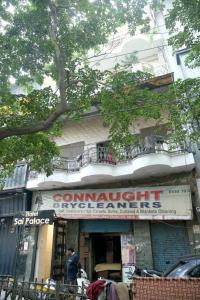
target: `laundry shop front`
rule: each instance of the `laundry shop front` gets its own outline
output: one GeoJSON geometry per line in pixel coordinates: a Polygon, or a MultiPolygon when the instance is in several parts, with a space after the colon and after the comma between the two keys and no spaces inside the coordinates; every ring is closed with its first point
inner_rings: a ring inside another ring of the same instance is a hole
{"type": "MultiPolygon", "coordinates": [[[[165,250],[157,245],[162,237],[162,232],[169,232],[164,236],[168,243],[168,250],[169,258],[174,256],[170,262],[166,262],[166,265],[173,263],[176,257],[190,253],[189,244],[189,240],[186,226],[187,220],[192,220],[192,208],[190,188],[188,185],[180,186],[132,187],[115,189],[65,190],[41,191],[42,201],[39,208],[41,210],[55,210],[57,220],[65,225],[64,235],[66,237],[57,241],[55,230],[49,237],[46,231],[46,239],[52,243],[51,251],[42,254],[51,261],[51,271],[55,272],[55,253],[59,251],[60,244],[63,243],[62,249],[66,250],[67,247],[74,247],[80,256],[81,264],[88,274],[90,279],[94,279],[99,275],[108,276],[112,279],[127,281],[129,274],[135,265],[154,268],[156,260],[156,256],[160,258],[165,250]],[[182,228],[180,241],[175,244],[172,237],[169,243],[170,236],[176,236],[178,228],[182,228]]],[[[65,257],[60,257],[60,264],[64,262],[65,257]]],[[[44,235],[39,233],[41,237],[41,241],[44,240],[44,235]]],[[[38,257],[42,255],[38,252],[38,257]]],[[[61,252],[65,255],[64,251],[61,252]]]]}

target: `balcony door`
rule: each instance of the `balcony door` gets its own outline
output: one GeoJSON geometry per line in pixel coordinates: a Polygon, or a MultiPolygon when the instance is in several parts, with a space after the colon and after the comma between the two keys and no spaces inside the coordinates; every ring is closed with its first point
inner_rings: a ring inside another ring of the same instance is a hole
{"type": "Polygon", "coordinates": [[[115,164],[115,160],[110,150],[109,149],[109,141],[105,141],[105,142],[98,143],[97,146],[97,162],[102,163],[104,163],[115,164]]]}

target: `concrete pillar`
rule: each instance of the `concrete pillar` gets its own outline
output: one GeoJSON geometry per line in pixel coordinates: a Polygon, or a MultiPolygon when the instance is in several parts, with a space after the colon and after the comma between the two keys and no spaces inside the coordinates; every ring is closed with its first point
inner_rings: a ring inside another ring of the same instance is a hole
{"type": "Polygon", "coordinates": [[[196,216],[199,224],[200,224],[200,154],[199,147],[196,146],[198,145],[193,145],[194,156],[195,164],[195,169],[196,173],[195,174],[196,184],[193,185],[194,193],[193,200],[193,204],[196,216]]]}
{"type": "Polygon", "coordinates": [[[196,222],[198,221],[188,221],[187,223],[186,221],[187,227],[187,228],[189,240],[191,252],[191,254],[200,254],[200,225],[196,222]]]}
{"type": "Polygon", "coordinates": [[[35,272],[35,276],[38,280],[50,278],[51,269],[52,251],[53,239],[54,225],[42,225],[44,226],[40,226],[38,238],[38,245],[36,257],[35,272]]]}
{"type": "Polygon", "coordinates": [[[142,267],[149,268],[153,268],[153,263],[152,252],[151,243],[150,224],[148,221],[135,221],[134,224],[134,238],[136,249],[136,265],[139,267],[144,268],[142,267]]]}
{"type": "Polygon", "coordinates": [[[67,232],[66,234],[67,248],[71,247],[74,248],[74,249],[77,253],[79,249],[79,221],[77,220],[69,220],[67,224],[67,232]]]}
{"type": "Polygon", "coordinates": [[[193,236],[194,238],[193,243],[194,243],[193,247],[194,251],[193,250],[194,254],[200,254],[200,225],[198,224],[193,224],[193,236]]]}

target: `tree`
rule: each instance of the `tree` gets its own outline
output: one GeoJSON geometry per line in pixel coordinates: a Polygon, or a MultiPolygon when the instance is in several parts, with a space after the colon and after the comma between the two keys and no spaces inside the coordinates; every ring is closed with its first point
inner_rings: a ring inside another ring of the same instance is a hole
{"type": "MultiPolygon", "coordinates": [[[[160,123],[163,111],[167,112],[168,116],[168,120],[169,138],[173,143],[178,143],[187,147],[191,150],[190,146],[195,142],[199,142],[200,136],[200,78],[193,79],[189,79],[183,80],[179,80],[166,89],[164,93],[153,93],[146,89],[144,94],[138,87],[135,90],[134,82],[132,82],[131,93],[120,98],[116,102],[115,108],[120,112],[106,118],[111,128],[110,132],[113,144],[117,147],[121,143],[125,144],[134,140],[129,130],[130,127],[138,117],[142,117],[146,119],[151,118],[156,119],[158,124],[160,123]]],[[[166,18],[166,25],[171,36],[167,42],[173,47],[174,51],[184,48],[188,49],[189,53],[186,59],[186,64],[190,67],[195,67],[200,66],[200,24],[199,20],[200,12],[200,1],[194,0],[189,1],[185,0],[174,0],[166,18]]],[[[164,10],[165,6],[165,0],[136,1],[137,3],[133,16],[145,15],[145,6],[149,5],[154,12],[159,12],[164,10]]],[[[148,17],[142,19],[136,25],[132,27],[132,33],[135,33],[136,28],[140,28],[141,32],[149,31],[148,17]]],[[[107,101],[104,105],[104,109],[106,113],[113,108],[113,104],[107,101]]],[[[113,79],[122,75],[118,72],[113,79]]],[[[120,92],[124,89],[118,86],[120,92]]],[[[126,76],[130,78],[131,74],[126,74],[126,76]]],[[[124,78],[124,82],[127,82],[127,78],[124,78]]]]}
{"type": "Polygon", "coordinates": [[[180,49],[182,48],[186,48],[190,51],[188,56],[185,62],[191,67],[195,67],[200,66],[200,23],[199,19],[200,13],[200,0],[189,0],[191,1],[183,0],[177,0],[173,1],[173,5],[171,10],[169,10],[169,14],[166,20],[166,25],[169,30],[169,33],[172,35],[169,40],[169,44],[173,46],[174,50],[180,49]]]}
{"type": "MultiPolygon", "coordinates": [[[[173,132],[177,132],[173,122],[173,114],[171,108],[176,104],[177,98],[173,90],[169,90],[170,100],[159,93],[155,93],[144,87],[143,82],[150,78],[150,74],[140,72],[130,73],[118,67],[112,72],[100,72],[90,67],[88,52],[92,49],[98,50],[99,46],[106,43],[110,34],[123,24],[128,23],[130,32],[134,34],[138,25],[143,32],[149,29],[148,17],[144,10],[148,0],[83,0],[79,1],[65,0],[3,0],[0,9],[0,19],[2,28],[0,34],[0,165],[2,172],[11,168],[17,160],[27,159],[33,168],[39,171],[44,170],[48,176],[52,171],[51,158],[59,154],[58,149],[53,141],[52,137],[61,133],[62,122],[67,119],[78,119],[94,102],[98,101],[106,121],[110,127],[110,134],[114,148],[133,142],[134,138],[129,131],[130,125],[138,118],[153,118],[159,121],[162,115],[162,109],[168,110],[172,115],[169,115],[173,132]],[[51,83],[46,87],[41,88],[45,78],[50,78],[51,82],[57,83],[54,90],[51,83]]],[[[162,0],[152,0],[151,4],[157,8],[161,8],[162,0]]],[[[175,19],[175,13],[171,13],[171,20],[175,19]]],[[[180,124],[185,121],[182,117],[180,124]]],[[[178,0],[179,3],[188,3],[178,0]]]]}
{"type": "Polygon", "coordinates": [[[108,82],[111,83],[112,89],[106,89],[100,93],[102,109],[105,121],[110,126],[110,132],[111,146],[117,155],[119,149],[138,143],[138,137],[132,133],[137,120],[144,122],[148,120],[154,120],[159,130],[160,125],[165,125],[168,132],[168,140],[171,146],[171,150],[176,149],[178,145],[186,150],[191,151],[193,143],[199,141],[200,137],[200,78],[181,80],[173,82],[171,78],[171,84],[160,90],[155,88],[151,89],[148,88],[148,83],[155,79],[150,78],[150,74],[138,71],[133,73],[129,73],[123,70],[115,73],[108,73],[108,82]]]}
{"type": "Polygon", "coordinates": [[[106,44],[108,36],[120,26],[128,21],[131,28],[142,22],[145,17],[139,13],[136,17],[133,13],[138,4],[133,0],[119,0],[111,1],[107,0],[95,1],[83,0],[79,1],[55,0],[2,0],[0,10],[1,29],[0,34],[0,165],[2,171],[13,166],[16,160],[27,159],[34,169],[40,171],[44,169],[48,175],[52,172],[51,158],[58,154],[58,149],[52,139],[53,135],[59,134],[62,123],[62,114],[66,119],[77,118],[91,105],[95,95],[105,84],[105,76],[98,71],[91,68],[89,64],[88,53],[89,49],[98,49],[98,45],[106,44]],[[56,83],[56,90],[52,89],[51,84],[45,88],[41,88],[45,78],[49,78],[56,83]]]}
{"type": "Polygon", "coordinates": [[[99,97],[101,105],[101,109],[105,122],[109,125],[110,131],[110,137],[112,150],[117,152],[128,145],[132,145],[138,141],[132,130],[134,125],[135,121],[143,119],[144,120],[154,119],[160,122],[162,117],[162,97],[162,93],[156,93],[148,88],[145,84],[152,76],[151,74],[139,71],[130,73],[118,66],[116,68],[116,72],[107,72],[107,77],[106,79],[107,85],[110,84],[110,89],[105,89],[100,92],[99,97]]]}
{"type": "MultiPolygon", "coordinates": [[[[200,78],[191,79],[189,78],[185,80],[179,80],[171,85],[164,93],[153,95],[149,95],[145,100],[145,105],[148,105],[149,101],[153,112],[153,118],[157,117],[158,123],[160,120],[161,112],[164,111],[168,112],[168,127],[171,134],[169,137],[172,141],[181,144],[186,144],[190,147],[193,143],[198,142],[199,144],[200,134],[200,78]]],[[[170,37],[168,40],[168,44],[172,46],[174,51],[186,48],[189,51],[185,63],[191,68],[200,66],[200,23],[199,19],[200,13],[200,1],[196,0],[174,0],[172,3],[172,8],[168,10],[168,14],[166,18],[166,26],[169,31],[170,37]]],[[[133,120],[137,117],[135,111],[130,110],[132,112],[126,113],[126,117],[121,115],[121,123],[117,123],[120,128],[126,121],[127,127],[120,132],[116,124],[113,128],[114,123],[110,119],[111,125],[111,129],[115,134],[115,140],[119,140],[120,134],[128,137],[128,128],[133,120]]],[[[134,14],[139,15],[145,14],[144,6],[148,5],[152,8],[154,12],[164,11],[166,0],[151,0],[149,1],[136,1],[137,5],[134,14]]],[[[150,29],[146,23],[147,17],[144,24],[141,19],[140,26],[141,31],[145,31],[150,29]]],[[[137,94],[135,94],[131,96],[132,100],[137,94]]],[[[133,34],[135,31],[135,27],[133,27],[133,34]]],[[[118,109],[120,109],[120,105],[118,105],[118,109]]]]}
{"type": "Polygon", "coordinates": [[[168,110],[169,119],[169,123],[168,125],[171,130],[171,139],[179,144],[185,144],[189,147],[190,151],[193,143],[199,142],[200,138],[200,78],[193,79],[189,78],[185,80],[179,80],[174,83],[162,96],[163,100],[163,109],[168,110]]]}
{"type": "MultiPolygon", "coordinates": [[[[192,79],[189,78],[183,81],[179,80],[174,83],[169,92],[165,94],[166,109],[169,111],[169,118],[173,133],[171,137],[180,143],[187,141],[187,143],[191,144],[195,142],[199,142],[200,134],[200,125],[199,121],[200,113],[200,87],[199,89],[200,78],[192,79]]],[[[188,52],[185,62],[190,68],[199,67],[200,65],[200,23],[199,19],[200,13],[200,0],[174,0],[172,3],[172,8],[168,11],[168,15],[166,18],[166,26],[169,31],[170,37],[167,43],[172,46],[174,51],[187,48],[188,52]]],[[[165,1],[160,1],[163,5],[158,8],[159,1],[155,0],[152,0],[152,5],[158,9],[164,8],[165,1]]]]}

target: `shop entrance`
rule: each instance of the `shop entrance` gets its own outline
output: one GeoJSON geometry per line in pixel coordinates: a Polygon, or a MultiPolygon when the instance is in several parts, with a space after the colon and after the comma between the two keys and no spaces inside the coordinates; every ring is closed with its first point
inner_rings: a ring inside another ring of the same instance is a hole
{"type": "Polygon", "coordinates": [[[121,261],[121,251],[120,236],[118,235],[113,236],[109,235],[101,234],[94,234],[96,235],[92,235],[92,247],[94,250],[95,255],[94,260],[95,266],[96,264],[105,263],[120,263],[121,261]]]}
{"type": "Polygon", "coordinates": [[[80,231],[79,248],[80,260],[83,267],[86,271],[90,280],[95,280],[99,276],[112,279],[116,281],[122,281],[122,265],[123,261],[122,256],[122,241],[122,236],[129,236],[132,231],[132,222],[126,220],[122,222],[115,220],[81,220],[80,225],[80,231]]]}
{"type": "Polygon", "coordinates": [[[107,278],[111,279],[116,280],[116,281],[121,280],[121,248],[120,235],[116,234],[104,234],[99,233],[99,234],[90,234],[92,253],[92,271],[93,269],[92,278],[94,280],[101,276],[107,278]]]}
{"type": "Polygon", "coordinates": [[[54,221],[54,242],[52,260],[52,267],[51,274],[53,279],[56,280],[63,280],[64,276],[64,267],[66,259],[66,243],[67,225],[67,221],[63,219],[58,219],[54,221]]]}

